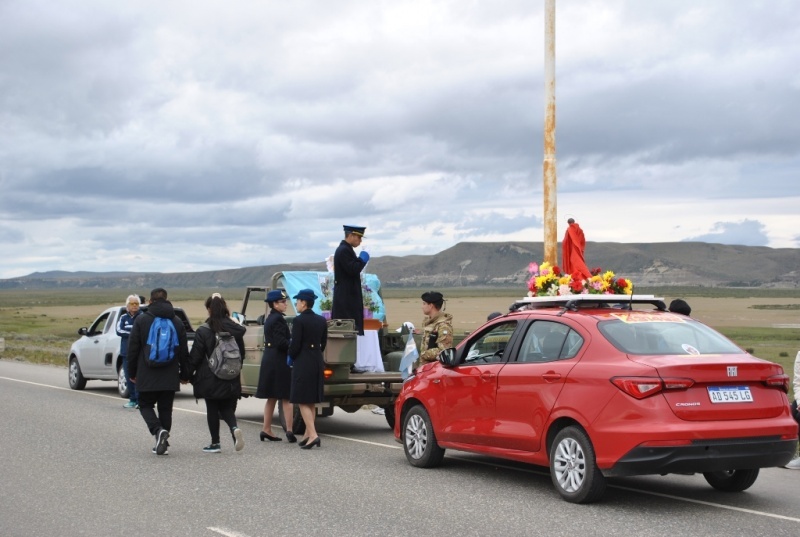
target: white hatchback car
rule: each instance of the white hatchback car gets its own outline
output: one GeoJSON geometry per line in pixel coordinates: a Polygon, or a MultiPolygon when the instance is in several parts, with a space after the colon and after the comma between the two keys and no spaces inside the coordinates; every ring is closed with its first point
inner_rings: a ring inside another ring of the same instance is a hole
{"type": "MultiPolygon", "coordinates": [[[[70,388],[76,390],[84,389],[88,380],[116,380],[118,384],[118,392],[122,398],[128,398],[128,388],[122,365],[122,360],[119,354],[120,346],[120,337],[116,333],[116,325],[119,319],[126,311],[125,306],[117,306],[106,309],[98,316],[89,328],[83,327],[78,330],[80,338],[71,345],[68,360],[68,378],[70,388]]],[[[194,338],[194,331],[188,318],[183,310],[175,307],[175,313],[183,322],[185,328],[190,349],[194,338]]],[[[142,312],[146,311],[147,305],[141,307],[142,312]]]]}

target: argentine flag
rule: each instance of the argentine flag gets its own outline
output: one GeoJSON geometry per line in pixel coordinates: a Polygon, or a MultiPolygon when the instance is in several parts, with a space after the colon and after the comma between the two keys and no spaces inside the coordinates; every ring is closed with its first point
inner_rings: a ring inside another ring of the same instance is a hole
{"type": "Polygon", "coordinates": [[[419,357],[419,355],[413,335],[413,331],[409,331],[403,357],[402,357],[400,364],[401,375],[404,380],[410,376],[414,364],[419,357]]]}

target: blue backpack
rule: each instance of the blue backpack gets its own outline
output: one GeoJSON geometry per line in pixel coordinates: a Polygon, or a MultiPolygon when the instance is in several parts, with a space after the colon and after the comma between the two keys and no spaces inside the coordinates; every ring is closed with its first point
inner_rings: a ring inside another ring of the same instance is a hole
{"type": "Polygon", "coordinates": [[[145,361],[151,367],[163,367],[169,365],[175,359],[175,350],[179,343],[177,333],[171,319],[155,317],[150,328],[147,343],[150,348],[149,354],[145,353],[145,361]]]}

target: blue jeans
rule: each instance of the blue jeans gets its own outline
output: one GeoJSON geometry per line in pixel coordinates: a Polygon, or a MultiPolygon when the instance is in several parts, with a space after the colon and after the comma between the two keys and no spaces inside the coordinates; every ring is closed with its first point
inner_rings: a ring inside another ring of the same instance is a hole
{"type": "Polygon", "coordinates": [[[132,402],[138,402],[138,394],[136,390],[136,384],[131,382],[130,379],[128,367],[128,360],[126,355],[122,357],[123,364],[123,368],[126,381],[129,392],[129,400],[132,402]]]}

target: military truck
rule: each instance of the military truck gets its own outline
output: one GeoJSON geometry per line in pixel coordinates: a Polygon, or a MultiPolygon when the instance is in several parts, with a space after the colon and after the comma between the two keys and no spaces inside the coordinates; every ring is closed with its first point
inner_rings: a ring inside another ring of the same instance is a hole
{"type": "MultiPolygon", "coordinates": [[[[390,428],[394,427],[394,402],[402,387],[403,379],[398,369],[405,345],[404,335],[396,332],[388,332],[382,325],[378,332],[378,339],[385,372],[357,372],[353,370],[357,356],[357,333],[352,320],[337,320],[328,320],[328,337],[324,357],[324,401],[316,405],[318,416],[331,416],[336,406],[348,413],[357,412],[363,405],[375,405],[384,409],[386,421],[390,428]]],[[[329,273],[303,272],[279,272],[273,275],[269,286],[248,286],[245,290],[241,310],[234,313],[243,323],[247,330],[244,337],[246,350],[241,377],[243,396],[254,395],[257,388],[261,361],[265,343],[263,329],[267,307],[264,301],[268,292],[273,289],[285,289],[291,297],[302,287],[312,288],[321,297],[326,295],[324,279],[329,273]],[[322,286],[315,288],[315,282],[321,282],[322,286]]],[[[295,407],[292,430],[300,435],[305,427],[295,407]]],[[[296,315],[292,301],[285,320],[290,324],[296,315]]],[[[371,299],[381,301],[379,290],[379,285],[372,284],[371,289],[374,293],[371,299]]],[[[286,418],[278,404],[282,426],[286,427],[286,418]]],[[[320,299],[313,308],[319,313],[320,299]]]]}

